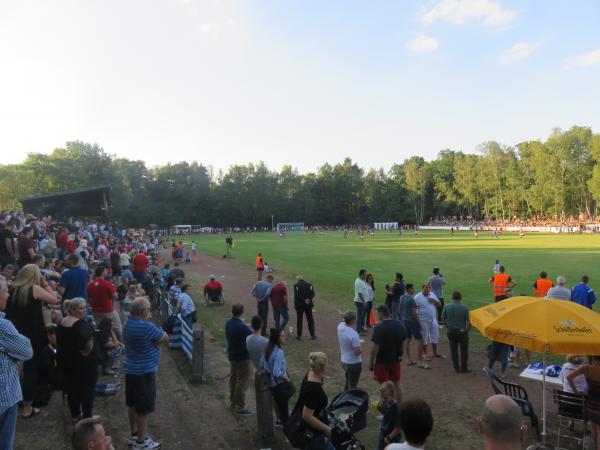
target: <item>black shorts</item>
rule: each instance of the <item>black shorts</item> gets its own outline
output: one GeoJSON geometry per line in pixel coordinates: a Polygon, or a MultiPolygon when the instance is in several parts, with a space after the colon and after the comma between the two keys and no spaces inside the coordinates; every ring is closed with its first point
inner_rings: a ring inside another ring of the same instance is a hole
{"type": "Polygon", "coordinates": [[[149,373],[142,375],[134,375],[126,374],[125,387],[126,405],[131,408],[134,408],[137,414],[144,415],[153,413],[155,409],[156,385],[156,373],[149,373]]]}
{"type": "Polygon", "coordinates": [[[121,276],[122,272],[122,270],[120,266],[116,266],[112,268],[112,275],[115,276],[121,276]]]}

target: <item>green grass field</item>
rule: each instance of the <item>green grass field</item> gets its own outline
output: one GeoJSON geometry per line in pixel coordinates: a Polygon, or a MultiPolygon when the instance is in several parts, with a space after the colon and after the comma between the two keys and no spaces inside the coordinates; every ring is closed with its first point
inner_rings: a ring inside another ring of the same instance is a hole
{"type": "MultiPolygon", "coordinates": [[[[592,288],[600,276],[596,263],[600,253],[600,235],[567,235],[533,234],[521,238],[515,234],[506,234],[498,239],[482,233],[477,241],[468,231],[452,235],[445,231],[428,231],[415,236],[410,234],[399,237],[397,233],[380,232],[372,238],[368,236],[362,242],[355,233],[344,240],[342,232],[328,232],[324,234],[289,233],[284,240],[274,233],[235,234],[232,254],[237,260],[254,264],[254,258],[259,251],[275,270],[275,277],[283,277],[291,281],[295,275],[300,273],[315,286],[318,298],[318,307],[327,310],[347,309],[352,306],[353,284],[359,269],[365,268],[375,276],[377,304],[383,301],[385,284],[393,281],[395,271],[403,273],[406,282],[419,285],[427,279],[434,266],[439,266],[447,280],[445,297],[449,298],[452,290],[461,290],[465,304],[473,308],[492,301],[492,292],[486,281],[492,274],[495,259],[499,259],[516,282],[515,294],[532,294],[532,284],[542,269],[554,279],[558,275],[566,275],[569,285],[577,283],[582,274],[590,275],[592,288]]],[[[225,253],[224,235],[200,236],[187,237],[186,242],[196,241],[200,251],[216,256],[225,253]]]]}

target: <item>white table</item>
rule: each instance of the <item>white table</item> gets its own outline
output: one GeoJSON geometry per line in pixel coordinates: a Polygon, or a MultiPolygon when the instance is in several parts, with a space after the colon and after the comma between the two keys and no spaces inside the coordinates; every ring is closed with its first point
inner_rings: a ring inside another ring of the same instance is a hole
{"type": "MultiPolygon", "coordinates": [[[[543,382],[543,375],[539,374],[532,373],[525,370],[519,374],[519,377],[522,378],[533,381],[537,381],[541,383],[543,382]]],[[[551,386],[564,387],[560,377],[552,377],[546,376],[546,384],[551,386]]]]}

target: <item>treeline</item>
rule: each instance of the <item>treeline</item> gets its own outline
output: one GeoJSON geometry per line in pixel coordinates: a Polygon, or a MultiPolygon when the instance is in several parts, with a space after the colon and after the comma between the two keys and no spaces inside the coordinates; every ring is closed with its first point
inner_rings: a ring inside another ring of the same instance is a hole
{"type": "Polygon", "coordinates": [[[21,164],[0,165],[0,208],[13,208],[18,197],[106,184],[112,184],[112,218],[127,226],[142,226],[151,223],[166,225],[181,223],[220,226],[270,226],[272,214],[277,222],[303,221],[307,224],[353,224],[380,221],[398,221],[402,223],[425,223],[430,217],[455,216],[482,218],[577,217],[581,214],[596,216],[600,194],[600,137],[589,128],[576,126],[567,131],[554,130],[545,142],[529,141],[510,147],[491,141],[480,145],[480,154],[465,154],[459,151],[443,150],[431,163],[416,155],[386,170],[381,169],[365,171],[349,159],[336,165],[324,164],[314,173],[301,174],[289,165],[278,171],[269,170],[264,163],[231,166],[225,173],[214,174],[210,168],[196,162],[183,162],[150,168],[141,160],[134,161],[109,155],[100,146],[72,141],[48,154],[30,153],[21,164]]]}

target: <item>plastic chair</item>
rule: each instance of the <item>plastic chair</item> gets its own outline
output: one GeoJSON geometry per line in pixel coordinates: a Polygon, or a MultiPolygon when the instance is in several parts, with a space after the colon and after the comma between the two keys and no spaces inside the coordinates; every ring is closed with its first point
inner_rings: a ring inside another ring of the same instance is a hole
{"type": "Polygon", "coordinates": [[[558,407],[557,415],[559,419],[559,424],[557,442],[557,447],[560,448],[560,443],[561,437],[574,440],[583,448],[585,448],[585,440],[587,428],[586,423],[587,421],[585,411],[585,397],[581,395],[559,390],[554,390],[553,393],[554,402],[558,407]],[[581,436],[577,435],[575,429],[570,427],[572,422],[577,422],[581,424],[583,432],[581,436]]]}
{"type": "Polygon", "coordinates": [[[483,372],[489,377],[494,393],[511,397],[520,407],[524,416],[529,417],[532,425],[539,441],[541,437],[541,432],[539,420],[534,411],[533,405],[528,398],[527,392],[521,385],[502,380],[490,369],[486,367],[483,372]]]}

